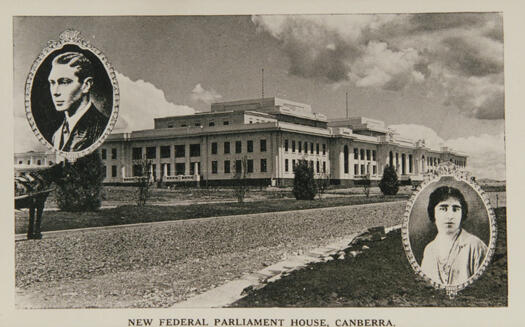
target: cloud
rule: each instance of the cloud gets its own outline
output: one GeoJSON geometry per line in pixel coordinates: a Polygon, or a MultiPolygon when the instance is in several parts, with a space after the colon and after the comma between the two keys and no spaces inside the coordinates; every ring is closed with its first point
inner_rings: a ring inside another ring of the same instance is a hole
{"type": "Polygon", "coordinates": [[[435,131],[428,127],[422,125],[412,124],[389,125],[389,127],[404,137],[414,140],[425,139],[427,147],[434,149],[439,149],[443,146],[447,146],[454,150],[468,155],[467,162],[467,169],[475,176],[479,178],[490,178],[498,180],[504,180],[506,171],[505,162],[505,149],[504,134],[491,135],[485,134],[478,136],[465,137],[445,140],[438,135],[435,131]]]}
{"type": "Polygon", "coordinates": [[[331,84],[350,82],[359,87],[371,87],[394,91],[400,91],[415,84],[421,84],[427,88],[427,93],[436,93],[429,88],[440,89],[443,94],[443,102],[457,107],[464,115],[481,119],[500,119],[504,118],[503,67],[503,34],[502,15],[495,13],[445,13],[440,14],[328,15],[306,15],[302,16],[280,15],[254,16],[252,21],[260,32],[267,32],[279,42],[282,51],[289,59],[289,74],[305,78],[315,78],[331,84]],[[480,88],[493,91],[480,93],[480,88]]]}
{"type": "Polygon", "coordinates": [[[135,130],[149,129],[153,128],[153,118],[169,116],[186,115],[195,113],[195,109],[185,105],[174,104],[166,100],[164,92],[151,83],[141,80],[134,81],[122,74],[117,72],[117,78],[120,90],[120,105],[119,116],[113,132],[129,132],[135,130]]]}
{"type": "Polygon", "coordinates": [[[191,96],[192,100],[197,101],[201,101],[207,104],[210,104],[222,98],[222,95],[221,95],[216,91],[214,89],[206,90],[202,87],[200,83],[199,83],[193,88],[191,96]]]}

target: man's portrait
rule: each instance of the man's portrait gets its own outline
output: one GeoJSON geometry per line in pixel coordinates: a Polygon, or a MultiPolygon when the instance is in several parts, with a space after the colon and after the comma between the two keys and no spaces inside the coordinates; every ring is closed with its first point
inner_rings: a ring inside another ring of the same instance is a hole
{"type": "Polygon", "coordinates": [[[481,273],[483,268],[489,260],[489,246],[494,244],[495,228],[491,221],[489,205],[468,182],[457,180],[451,176],[444,176],[439,179],[423,187],[416,197],[408,217],[407,231],[410,250],[407,256],[414,259],[422,274],[436,284],[442,287],[452,287],[471,282],[473,278],[481,273]]]}
{"type": "Polygon", "coordinates": [[[112,117],[116,113],[114,109],[114,86],[106,65],[94,52],[74,44],[65,44],[61,48],[50,53],[42,61],[34,73],[32,81],[30,92],[30,123],[36,127],[35,133],[51,148],[66,154],[71,153],[84,155],[98,147],[109,132],[116,117],[112,117]]]}

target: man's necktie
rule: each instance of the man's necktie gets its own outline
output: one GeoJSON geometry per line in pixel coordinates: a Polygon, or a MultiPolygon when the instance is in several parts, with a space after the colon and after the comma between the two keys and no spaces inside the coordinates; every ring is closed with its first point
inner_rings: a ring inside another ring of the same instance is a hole
{"type": "Polygon", "coordinates": [[[63,125],[62,128],[62,135],[60,144],[60,148],[62,151],[66,143],[70,133],[69,126],[67,120],[66,120],[63,125]]]}

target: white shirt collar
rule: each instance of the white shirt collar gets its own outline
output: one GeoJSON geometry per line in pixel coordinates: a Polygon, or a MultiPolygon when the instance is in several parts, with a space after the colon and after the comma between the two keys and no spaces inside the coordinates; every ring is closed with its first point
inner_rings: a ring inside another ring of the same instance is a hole
{"type": "Polygon", "coordinates": [[[68,124],[69,130],[69,131],[73,131],[74,128],[80,119],[90,107],[92,105],[92,101],[90,99],[87,104],[84,106],[79,107],[75,113],[70,117],[69,118],[67,114],[65,114],[65,118],[68,124]]]}

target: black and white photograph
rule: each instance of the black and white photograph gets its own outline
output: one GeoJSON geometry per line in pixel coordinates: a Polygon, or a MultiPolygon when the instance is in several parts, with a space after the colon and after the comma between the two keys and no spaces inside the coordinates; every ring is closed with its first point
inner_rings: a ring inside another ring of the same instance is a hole
{"type": "Polygon", "coordinates": [[[505,88],[514,85],[507,78],[506,12],[502,9],[454,10],[387,10],[358,12],[349,8],[331,11],[239,11],[211,14],[194,11],[120,13],[115,12],[11,14],[13,145],[10,187],[15,192],[8,225],[14,265],[4,281],[12,289],[13,313],[37,319],[41,314],[89,314],[102,327],[104,312],[115,312],[116,326],[155,326],[298,326],[302,327],[395,326],[411,324],[409,316],[399,316],[403,307],[446,318],[440,310],[514,310],[510,295],[507,236],[511,231],[507,217],[508,136],[509,102],[505,88]],[[336,307],[348,310],[331,316],[336,307]]]}
{"type": "Polygon", "coordinates": [[[407,247],[409,260],[414,258],[417,265],[412,265],[437,286],[455,292],[465,287],[481,275],[490,261],[497,235],[496,223],[493,216],[494,214],[489,202],[481,196],[481,188],[469,181],[456,179],[452,174],[435,180],[421,189],[410,208],[410,213],[406,222],[407,247]]]}
{"type": "Polygon", "coordinates": [[[119,93],[113,70],[101,52],[97,50],[92,51],[87,43],[81,39],[79,31],[67,30],[59,35],[59,41],[51,42],[37,59],[33,65],[26,84],[26,107],[27,115],[37,137],[41,138],[42,142],[59,151],[67,153],[74,152],[79,156],[85,154],[91,149],[95,149],[97,144],[101,143],[106,130],[110,132],[117,115],[118,111],[118,101],[113,97],[119,93]]]}

